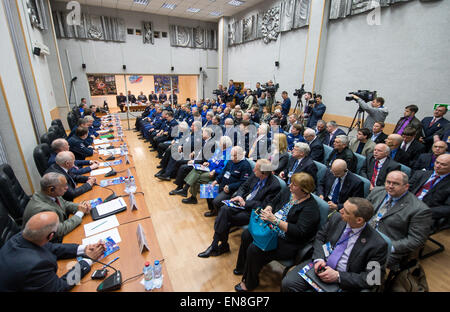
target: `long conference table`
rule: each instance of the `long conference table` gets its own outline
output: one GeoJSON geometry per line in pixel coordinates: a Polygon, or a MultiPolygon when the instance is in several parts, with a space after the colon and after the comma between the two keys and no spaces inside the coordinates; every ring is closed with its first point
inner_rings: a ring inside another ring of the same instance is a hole
{"type": "MultiPolygon", "coordinates": [[[[128,168],[135,179],[137,188],[134,196],[138,210],[131,208],[129,195],[123,198],[127,205],[126,211],[115,214],[120,226],[116,226],[122,242],[118,242],[119,250],[99,260],[105,264],[119,256],[119,258],[110,265],[122,273],[122,282],[126,281],[118,291],[129,292],[140,292],[146,290],[141,283],[143,276],[143,267],[147,260],[153,265],[155,260],[162,260],[163,258],[153,226],[150,214],[144,199],[145,194],[139,193],[141,189],[138,176],[135,169],[132,155],[128,154],[129,164],[126,164],[126,156],[115,155],[116,160],[122,159],[122,163],[113,167],[118,174],[112,177],[106,177],[102,174],[96,176],[97,184],[104,180],[128,175],[128,168]],[[142,227],[149,249],[141,253],[137,235],[138,224],[142,227]]],[[[92,190],[76,198],[75,203],[100,198],[104,199],[114,192],[118,196],[128,195],[124,191],[125,183],[107,186],[108,189],[95,185],[92,190]]],[[[76,292],[94,292],[103,280],[92,280],[91,275],[96,269],[101,269],[104,265],[97,263],[93,263],[91,270],[71,291],[76,292]]],[[[94,221],[90,214],[84,216],[81,224],[63,238],[63,243],[72,243],[81,244],[86,235],[84,229],[84,225],[94,221]]],[[[151,290],[155,292],[168,292],[173,291],[169,276],[163,260],[162,262],[163,284],[161,288],[151,290]]],[[[74,264],[74,259],[58,261],[58,276],[64,275],[74,264]]],[[[87,160],[97,160],[102,163],[109,156],[103,156],[95,153],[87,160]]],[[[106,124],[114,126],[107,128],[114,129],[114,138],[118,139],[118,133],[114,119],[106,124]]],[[[123,141],[108,143],[117,148],[124,143],[127,143],[124,131],[123,141]]],[[[108,267],[108,277],[115,271],[108,267]]]]}

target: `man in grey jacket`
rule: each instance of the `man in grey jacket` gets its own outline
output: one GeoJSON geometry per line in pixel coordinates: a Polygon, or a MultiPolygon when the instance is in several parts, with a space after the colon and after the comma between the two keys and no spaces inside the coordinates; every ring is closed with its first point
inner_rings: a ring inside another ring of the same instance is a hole
{"type": "Polygon", "coordinates": [[[429,235],[432,223],[432,213],[430,208],[409,191],[408,176],[404,173],[400,171],[392,171],[387,176],[385,186],[375,187],[371,192],[367,198],[373,205],[375,212],[372,218],[368,223],[373,227],[390,238],[392,242],[392,250],[387,262],[387,267],[391,269],[398,269],[398,266],[406,260],[416,251],[424,245],[429,235]]]}
{"type": "Polygon", "coordinates": [[[372,129],[375,122],[380,121],[384,122],[388,114],[388,110],[384,106],[384,100],[381,96],[376,98],[369,104],[363,101],[362,99],[355,95],[352,95],[354,99],[358,102],[360,108],[369,114],[364,122],[364,128],[372,129]]]}

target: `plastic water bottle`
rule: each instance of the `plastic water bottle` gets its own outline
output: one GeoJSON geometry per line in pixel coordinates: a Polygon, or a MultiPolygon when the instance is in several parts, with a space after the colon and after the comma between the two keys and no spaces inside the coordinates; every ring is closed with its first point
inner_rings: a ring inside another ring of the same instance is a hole
{"type": "Polygon", "coordinates": [[[153,274],[153,284],[154,288],[161,288],[162,286],[163,280],[162,271],[162,267],[159,261],[157,260],[156,259],[154,263],[153,274]]]}
{"type": "Polygon", "coordinates": [[[136,185],[135,180],[133,176],[132,175],[129,179],[130,183],[129,184],[129,193],[135,193],[136,191],[136,187],[137,189],[136,185]]]}
{"type": "Polygon", "coordinates": [[[130,192],[130,181],[129,177],[125,177],[125,190],[124,190],[128,195],[130,192]]]}
{"type": "Polygon", "coordinates": [[[143,269],[144,277],[144,284],[146,291],[151,290],[154,288],[153,285],[153,269],[149,261],[145,262],[145,265],[143,269]]]}

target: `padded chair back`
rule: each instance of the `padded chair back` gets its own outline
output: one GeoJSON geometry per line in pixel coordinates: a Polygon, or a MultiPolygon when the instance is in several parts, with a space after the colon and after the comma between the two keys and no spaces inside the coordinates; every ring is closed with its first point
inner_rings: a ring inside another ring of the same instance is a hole
{"type": "Polygon", "coordinates": [[[252,159],[250,159],[246,158],[246,159],[249,163],[252,169],[253,170],[256,164],[252,159]]]}
{"type": "Polygon", "coordinates": [[[399,165],[401,166],[400,170],[408,175],[408,177],[411,177],[411,168],[408,167],[408,166],[401,164],[399,165]]]}
{"type": "Polygon", "coordinates": [[[314,161],[315,164],[318,170],[317,175],[317,185],[319,185],[322,181],[326,173],[327,167],[323,164],[317,161],[314,161]]]}
{"type": "Polygon", "coordinates": [[[67,119],[70,129],[72,129],[77,125],[78,119],[76,115],[71,111],[70,111],[67,116],[67,119]]]}
{"type": "Polygon", "coordinates": [[[62,138],[66,138],[67,136],[65,129],[61,120],[60,119],[56,119],[52,121],[51,125],[53,126],[57,126],[59,130],[59,132],[62,138]]]}
{"type": "Polygon", "coordinates": [[[50,142],[48,137],[48,133],[43,133],[45,134],[42,134],[40,138],[40,142],[41,144],[45,143],[49,145],[50,147],[50,142]]]}
{"type": "Polygon", "coordinates": [[[43,176],[43,175],[48,168],[48,160],[51,154],[51,149],[49,145],[45,143],[36,146],[33,152],[33,157],[37,168],[40,175],[43,176]]]}
{"type": "Polygon", "coordinates": [[[359,175],[361,170],[363,166],[365,161],[366,161],[366,157],[358,153],[354,153],[355,157],[356,155],[357,161],[356,174],[358,174],[359,175]]]}
{"type": "Polygon", "coordinates": [[[0,248],[5,244],[7,240],[17,233],[20,232],[20,228],[17,224],[10,216],[8,213],[8,211],[0,201],[0,248]]]}
{"type": "Polygon", "coordinates": [[[30,197],[24,191],[16,177],[10,165],[6,164],[0,165],[0,198],[4,205],[7,209],[12,218],[19,224],[21,224],[21,220],[26,206],[30,199],[30,197]]]}
{"type": "Polygon", "coordinates": [[[370,186],[371,184],[369,180],[359,175],[356,175],[357,177],[363,181],[364,185],[364,197],[366,198],[369,194],[370,190],[370,186]]]}
{"type": "Polygon", "coordinates": [[[319,229],[327,222],[328,218],[329,211],[329,207],[328,203],[315,194],[311,194],[316,201],[319,207],[320,213],[320,218],[319,229]]]}
{"type": "Polygon", "coordinates": [[[378,230],[377,229],[378,234],[380,234],[384,240],[385,240],[388,245],[388,250],[387,259],[389,258],[392,248],[392,242],[390,238],[378,230]]]}
{"type": "Polygon", "coordinates": [[[287,187],[287,186],[286,182],[279,177],[277,176],[275,176],[278,180],[280,184],[281,188],[280,192],[283,192],[287,187]]]}
{"type": "Polygon", "coordinates": [[[333,148],[327,145],[323,144],[324,150],[324,163],[326,163],[330,155],[333,151],[333,148]]]}

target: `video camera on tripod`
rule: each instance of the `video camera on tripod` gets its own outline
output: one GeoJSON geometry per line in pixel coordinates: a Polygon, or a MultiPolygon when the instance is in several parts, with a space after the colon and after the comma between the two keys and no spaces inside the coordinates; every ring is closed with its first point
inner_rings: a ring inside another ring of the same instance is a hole
{"type": "Polygon", "coordinates": [[[263,92],[267,92],[273,97],[278,90],[279,88],[279,83],[277,83],[273,85],[268,85],[267,83],[263,85],[262,84],[261,88],[263,92]]]}
{"type": "MultiPolygon", "coordinates": [[[[361,90],[356,91],[358,92],[349,92],[350,95],[355,95],[362,99],[363,101],[368,102],[373,101],[377,96],[377,91],[361,90]]],[[[346,96],[346,101],[349,101],[356,100],[352,97],[354,96],[346,96]]]]}

